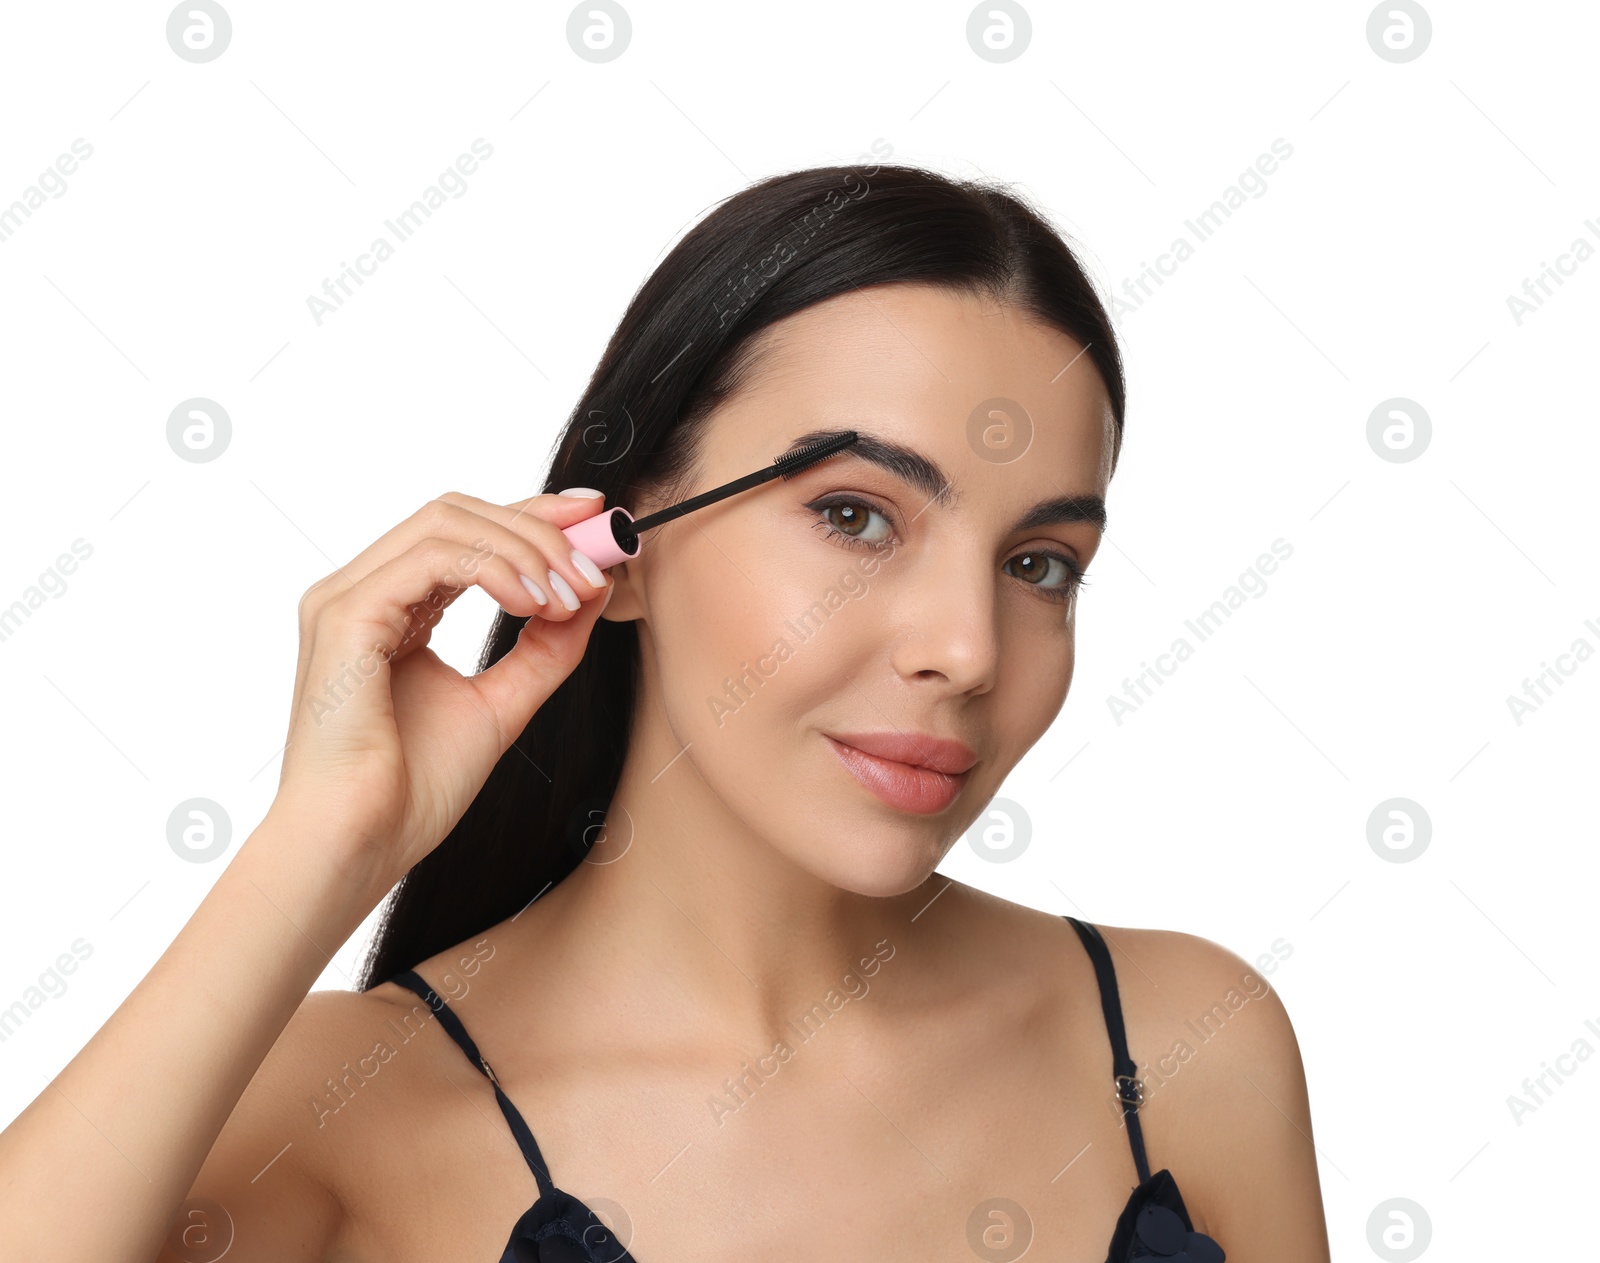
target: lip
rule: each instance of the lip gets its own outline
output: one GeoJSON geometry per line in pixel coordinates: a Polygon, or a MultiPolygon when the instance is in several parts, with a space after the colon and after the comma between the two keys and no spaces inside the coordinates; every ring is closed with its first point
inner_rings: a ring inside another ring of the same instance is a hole
{"type": "Polygon", "coordinates": [[[919,734],[876,733],[872,734],[847,734],[838,738],[823,733],[835,755],[856,780],[883,802],[914,814],[934,814],[947,809],[964,787],[978,756],[961,742],[919,734]]]}
{"type": "Polygon", "coordinates": [[[963,742],[914,731],[890,731],[886,732],[827,734],[837,741],[880,759],[920,767],[937,772],[954,775],[966,772],[979,761],[977,754],[963,742]]]}

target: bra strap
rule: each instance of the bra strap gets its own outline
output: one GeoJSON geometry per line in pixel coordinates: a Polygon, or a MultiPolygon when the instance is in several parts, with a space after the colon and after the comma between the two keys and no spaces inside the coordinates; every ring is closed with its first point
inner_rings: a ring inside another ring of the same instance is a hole
{"type": "Polygon", "coordinates": [[[1093,964],[1100,992],[1103,1013],[1111,1046],[1115,1089],[1121,1104],[1129,1141],[1141,1183],[1151,1178],[1137,1110],[1144,1103],[1143,1083],[1137,1076],[1137,1066],[1129,1054],[1114,967],[1110,952],[1098,927],[1071,916],[1064,916],[1074,927],[1083,943],[1093,964]]]}
{"type": "Polygon", "coordinates": [[[457,1016],[440,996],[413,970],[406,970],[393,975],[390,981],[406,987],[420,996],[438,1018],[448,1034],[492,1084],[501,1109],[525,1159],[535,1175],[541,1196],[550,1196],[554,1191],[554,1185],[533,1135],[520,1113],[501,1089],[498,1079],[457,1016]]]}

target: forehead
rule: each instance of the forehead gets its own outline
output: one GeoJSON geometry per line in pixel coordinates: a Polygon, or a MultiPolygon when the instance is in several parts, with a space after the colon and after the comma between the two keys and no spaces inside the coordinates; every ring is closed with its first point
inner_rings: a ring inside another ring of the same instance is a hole
{"type": "Polygon", "coordinates": [[[797,435],[823,428],[858,428],[928,453],[962,489],[1035,499],[1064,492],[1104,494],[1109,481],[1115,421],[1102,379],[1081,342],[1008,304],[928,285],[904,283],[859,289],[813,305],[764,330],[747,382],[719,413],[718,432],[709,448],[720,453],[730,476],[772,461],[797,435]]]}

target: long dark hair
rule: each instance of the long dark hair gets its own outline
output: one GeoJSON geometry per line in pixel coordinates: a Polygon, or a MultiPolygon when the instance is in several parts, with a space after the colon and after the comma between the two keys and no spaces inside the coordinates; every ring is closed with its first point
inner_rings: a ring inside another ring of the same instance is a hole
{"type": "MultiPolygon", "coordinates": [[[[1125,385],[1120,355],[1107,312],[1063,237],[1027,199],[994,183],[956,179],[908,165],[818,167],[768,178],[727,199],[689,231],[636,292],[555,447],[544,493],[582,484],[605,492],[605,504],[632,507],[645,488],[674,503],[692,491],[704,421],[746,381],[762,345],[761,330],[815,303],[865,286],[918,281],[1004,300],[1083,343],[1107,390],[1115,418],[1114,465],[1122,443],[1125,385]]],[[[635,702],[639,646],[635,623],[598,620],[582,659],[498,761],[479,793],[446,838],[406,874],[387,900],[358,985],[365,990],[512,915],[567,876],[580,863],[623,769],[635,702]]],[[[511,650],[525,619],[498,612],[476,669],[485,670],[511,650]]]]}

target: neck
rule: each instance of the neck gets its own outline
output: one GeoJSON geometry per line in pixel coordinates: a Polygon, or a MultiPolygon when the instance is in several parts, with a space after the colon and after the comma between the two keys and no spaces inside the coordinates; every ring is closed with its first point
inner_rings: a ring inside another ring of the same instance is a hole
{"type": "Polygon", "coordinates": [[[617,1022],[644,1023],[654,1039],[726,1040],[745,1048],[770,1048],[778,1038],[795,1042],[808,1014],[837,1010],[873,991],[880,1017],[897,1007],[889,979],[904,979],[899,1002],[908,1003],[911,979],[907,959],[931,960],[930,934],[940,917],[919,915],[951,882],[936,873],[911,891],[885,897],[847,891],[798,867],[728,809],[697,772],[689,756],[641,731],[592,848],[571,874],[532,906],[529,950],[553,960],[582,988],[590,1005],[613,1010],[617,1022]]]}

